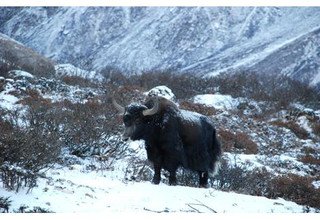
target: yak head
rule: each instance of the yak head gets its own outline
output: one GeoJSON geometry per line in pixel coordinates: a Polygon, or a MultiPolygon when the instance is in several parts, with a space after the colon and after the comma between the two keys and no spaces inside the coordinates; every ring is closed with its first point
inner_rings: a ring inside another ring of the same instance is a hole
{"type": "Polygon", "coordinates": [[[130,139],[135,140],[144,139],[145,134],[149,132],[151,128],[150,121],[152,120],[152,116],[158,113],[159,109],[159,102],[157,98],[150,100],[144,104],[133,103],[128,105],[129,106],[124,107],[117,103],[113,97],[112,100],[113,104],[122,116],[123,121],[125,128],[123,135],[123,139],[126,140],[130,139]]]}

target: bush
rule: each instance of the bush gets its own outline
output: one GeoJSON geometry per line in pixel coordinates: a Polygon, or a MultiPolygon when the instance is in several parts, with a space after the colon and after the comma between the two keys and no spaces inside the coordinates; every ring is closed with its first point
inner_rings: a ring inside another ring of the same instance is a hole
{"type": "Polygon", "coordinates": [[[302,156],[299,160],[304,163],[306,164],[310,164],[315,165],[320,167],[320,158],[319,158],[314,155],[313,155],[307,154],[309,155],[302,156]]]}
{"type": "Polygon", "coordinates": [[[286,176],[279,176],[275,178],[271,181],[270,188],[268,195],[269,198],[275,198],[279,197],[284,198],[302,205],[307,205],[316,208],[320,208],[320,189],[315,189],[312,183],[312,178],[310,178],[293,174],[289,174],[286,176]]]}
{"type": "Polygon", "coordinates": [[[33,207],[33,209],[28,209],[29,207],[25,205],[21,205],[18,209],[18,210],[13,211],[16,213],[53,213],[53,212],[45,208],[42,208],[38,206],[33,207]]]}
{"type": "Polygon", "coordinates": [[[60,153],[61,147],[57,131],[55,108],[47,100],[41,99],[34,93],[32,98],[30,97],[21,101],[27,104],[28,110],[21,114],[22,110],[20,109],[2,114],[6,115],[5,120],[0,117],[0,135],[0,171],[1,175],[0,177],[5,188],[18,191],[22,185],[23,186],[31,188],[36,185],[36,181],[40,170],[49,166],[56,161],[60,153]]]}
{"type": "Polygon", "coordinates": [[[279,110],[288,108],[290,103],[299,102],[309,107],[314,108],[320,108],[319,104],[320,94],[315,88],[309,87],[309,85],[296,80],[294,80],[286,76],[277,76],[271,77],[265,73],[264,75],[251,72],[240,72],[233,74],[220,74],[216,79],[215,84],[219,85],[219,92],[223,94],[229,94],[233,97],[244,97],[251,98],[258,101],[264,101],[275,102],[274,107],[279,110]]]}
{"type": "Polygon", "coordinates": [[[314,134],[320,137],[320,121],[315,121],[317,122],[312,123],[312,129],[314,134]]]}
{"type": "Polygon", "coordinates": [[[4,197],[0,196],[0,212],[4,213],[7,212],[8,214],[9,210],[10,205],[11,207],[11,202],[13,201],[9,200],[9,197],[4,197]]]}
{"type": "Polygon", "coordinates": [[[59,135],[63,143],[69,150],[71,154],[76,155],[81,157],[86,156],[93,155],[96,150],[100,148],[101,142],[102,138],[106,137],[106,131],[112,128],[107,127],[107,122],[114,122],[106,120],[104,114],[108,114],[107,113],[106,109],[102,106],[104,105],[98,101],[93,99],[85,103],[72,103],[68,101],[57,103],[61,110],[60,111],[58,119],[58,123],[60,126],[59,135]]]}
{"type": "Polygon", "coordinates": [[[93,88],[98,86],[89,79],[86,79],[82,77],[78,76],[64,76],[62,79],[63,82],[69,85],[75,86],[86,87],[91,87],[93,88]]]}
{"type": "Polygon", "coordinates": [[[299,204],[319,209],[320,207],[320,188],[316,189],[312,184],[314,178],[292,174],[288,174],[280,176],[277,176],[269,172],[264,168],[256,168],[252,170],[248,169],[245,165],[229,164],[227,160],[222,159],[221,168],[218,174],[212,182],[214,187],[227,191],[232,191],[258,196],[263,196],[274,199],[278,198],[278,197],[293,201],[299,204]]]}
{"type": "Polygon", "coordinates": [[[270,182],[273,177],[273,175],[264,168],[255,168],[252,170],[248,169],[248,165],[239,165],[235,162],[234,164],[227,163],[229,162],[223,158],[221,162],[221,167],[219,171],[217,176],[215,176],[212,182],[214,187],[222,190],[229,191],[233,191],[246,194],[260,196],[266,196],[268,192],[270,182]]]}
{"type": "Polygon", "coordinates": [[[40,55],[33,50],[24,46],[13,41],[4,39],[0,39],[0,56],[3,61],[0,61],[0,74],[5,74],[11,70],[23,70],[38,76],[50,76],[55,73],[55,69],[52,61],[40,55]]]}
{"type": "Polygon", "coordinates": [[[306,130],[296,123],[292,121],[283,121],[277,120],[272,122],[273,125],[286,128],[292,131],[298,138],[303,139],[307,139],[309,138],[309,134],[306,130]]]}
{"type": "Polygon", "coordinates": [[[179,103],[181,109],[189,110],[190,111],[197,112],[204,115],[211,116],[216,114],[217,112],[217,110],[213,107],[209,107],[205,105],[201,104],[199,104],[187,101],[183,101],[179,103]]]}
{"type": "Polygon", "coordinates": [[[255,142],[251,140],[250,136],[244,133],[240,132],[238,132],[234,133],[227,130],[219,129],[218,132],[219,138],[223,147],[224,151],[229,152],[243,153],[248,154],[257,154],[258,152],[258,146],[255,142]]]}

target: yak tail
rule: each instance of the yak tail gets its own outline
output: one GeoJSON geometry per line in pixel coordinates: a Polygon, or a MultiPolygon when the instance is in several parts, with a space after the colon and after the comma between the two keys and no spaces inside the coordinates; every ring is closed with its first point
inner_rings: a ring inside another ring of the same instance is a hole
{"type": "Polygon", "coordinates": [[[213,155],[213,166],[209,175],[212,177],[214,177],[219,171],[221,164],[220,160],[221,158],[222,153],[221,144],[219,140],[217,138],[216,131],[214,128],[213,137],[212,147],[213,155]]]}

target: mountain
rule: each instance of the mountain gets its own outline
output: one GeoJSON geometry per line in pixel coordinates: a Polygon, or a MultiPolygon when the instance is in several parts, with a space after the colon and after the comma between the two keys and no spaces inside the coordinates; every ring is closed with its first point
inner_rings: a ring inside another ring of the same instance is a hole
{"type": "Polygon", "coordinates": [[[6,74],[9,70],[24,70],[39,76],[49,76],[55,73],[54,65],[52,61],[39,54],[35,51],[14,40],[7,36],[0,33],[0,75],[6,74]]]}
{"type": "Polygon", "coordinates": [[[196,74],[200,76],[213,76],[223,72],[232,72],[242,70],[254,71],[264,74],[284,74],[315,86],[319,84],[320,48],[319,32],[320,8],[316,7],[29,7],[17,8],[1,7],[0,12],[0,31],[34,49],[59,63],[70,63],[78,67],[89,70],[101,70],[107,67],[117,68],[129,74],[145,71],[170,69],[178,73],[185,73],[196,74]]]}

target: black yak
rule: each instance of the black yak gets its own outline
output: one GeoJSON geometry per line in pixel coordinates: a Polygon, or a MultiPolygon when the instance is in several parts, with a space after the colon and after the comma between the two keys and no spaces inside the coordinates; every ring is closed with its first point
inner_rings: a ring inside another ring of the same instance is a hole
{"type": "Polygon", "coordinates": [[[118,110],[123,114],[123,121],[125,126],[125,130],[123,134],[123,139],[144,140],[148,158],[153,163],[154,169],[154,176],[152,182],[158,185],[161,179],[160,173],[162,168],[170,172],[169,181],[169,185],[176,185],[176,171],[179,166],[198,172],[199,176],[199,183],[200,187],[206,187],[208,182],[208,176],[216,173],[219,167],[219,160],[221,156],[221,147],[216,135],[216,131],[209,117],[193,112],[180,109],[174,102],[162,97],[157,96],[151,98],[144,104],[133,103],[125,107],[120,106],[113,98],[113,103],[118,110]]]}

